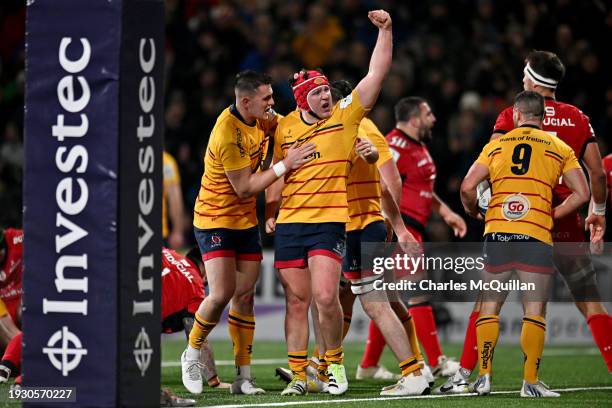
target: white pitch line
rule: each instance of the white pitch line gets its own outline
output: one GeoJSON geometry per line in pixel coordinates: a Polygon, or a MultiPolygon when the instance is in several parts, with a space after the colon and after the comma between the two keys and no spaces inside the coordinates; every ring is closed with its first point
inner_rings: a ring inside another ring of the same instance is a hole
{"type": "MultiPolygon", "coordinates": [[[[289,402],[280,402],[276,403],[272,402],[255,404],[239,404],[225,405],[201,406],[195,408],[232,408],[255,407],[277,407],[322,404],[335,404],[359,402],[376,401],[406,400],[409,399],[432,399],[441,398],[464,397],[475,396],[475,393],[467,394],[439,395],[410,396],[398,397],[363,398],[344,399],[332,400],[334,399],[304,401],[300,402],[293,401],[289,402]]],[[[602,386],[600,387],[583,387],[575,388],[555,389],[552,391],[563,392],[575,392],[582,391],[605,390],[612,390],[612,386],[602,386]]],[[[511,394],[519,394],[519,390],[513,391],[495,391],[490,394],[494,395],[511,394]]]]}
{"type": "Polygon", "coordinates": [[[589,355],[597,355],[600,353],[598,349],[593,347],[594,348],[588,348],[558,349],[544,350],[543,355],[553,357],[566,356],[589,355]]]}
{"type": "MultiPolygon", "coordinates": [[[[587,355],[595,355],[599,354],[599,350],[595,348],[580,349],[576,348],[553,350],[544,350],[544,356],[554,357],[567,356],[574,356],[578,354],[587,355]]],[[[252,365],[279,365],[286,366],[287,360],[285,359],[252,359],[252,365]]],[[[180,361],[162,361],[162,367],[180,367],[181,365],[180,361]]],[[[234,360],[218,360],[215,362],[217,366],[234,366],[234,360]]]]}
{"type": "MultiPolygon", "coordinates": [[[[287,363],[287,358],[283,359],[253,359],[250,365],[281,365],[285,366],[287,363]]],[[[234,366],[236,361],[232,360],[216,360],[215,363],[218,366],[234,366]]],[[[181,362],[179,361],[162,361],[162,367],[181,367],[181,362]]]]}

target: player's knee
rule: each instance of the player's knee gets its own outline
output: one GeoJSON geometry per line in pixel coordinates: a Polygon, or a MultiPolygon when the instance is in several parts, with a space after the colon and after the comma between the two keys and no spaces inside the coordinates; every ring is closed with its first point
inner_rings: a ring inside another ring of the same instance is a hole
{"type": "Polygon", "coordinates": [[[308,314],[310,303],[310,298],[306,296],[288,295],[286,298],[286,303],[287,313],[293,316],[298,315],[308,314]]]}
{"type": "Polygon", "coordinates": [[[320,288],[314,295],[314,299],[320,311],[323,310],[327,310],[334,307],[334,306],[339,305],[339,298],[338,293],[336,289],[326,288],[320,288]]]}
{"type": "Polygon", "coordinates": [[[394,312],[390,309],[390,305],[386,302],[368,301],[363,301],[362,306],[365,312],[371,320],[378,321],[386,313],[390,315],[394,312]]]}
{"type": "Polygon", "coordinates": [[[232,304],[239,304],[244,307],[249,308],[253,308],[254,304],[254,291],[250,290],[243,293],[236,294],[232,299],[232,304]]]}
{"type": "Polygon", "coordinates": [[[208,304],[215,309],[223,309],[230,301],[232,299],[233,291],[225,290],[221,290],[212,292],[205,298],[208,304]]]}

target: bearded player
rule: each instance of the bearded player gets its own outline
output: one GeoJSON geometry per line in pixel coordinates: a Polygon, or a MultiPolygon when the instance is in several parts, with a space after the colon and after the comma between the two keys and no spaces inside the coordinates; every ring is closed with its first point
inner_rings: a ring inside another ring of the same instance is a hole
{"type": "MultiPolygon", "coordinates": [[[[431,108],[425,99],[418,97],[406,97],[397,102],[395,109],[396,126],[386,137],[394,157],[395,162],[402,180],[400,210],[406,226],[419,242],[422,242],[426,224],[432,212],[437,212],[458,238],[465,236],[467,228],[464,220],[439,198],[435,192],[436,167],[426,145],[431,140],[432,130],[436,120],[431,108]]],[[[433,376],[452,376],[458,368],[458,363],[446,357],[442,352],[437,333],[437,329],[432,309],[427,297],[420,295],[409,300],[409,311],[416,329],[417,336],[425,351],[433,376]]],[[[378,361],[385,343],[377,328],[371,324],[365,352],[360,367],[367,367],[378,361]]]]}

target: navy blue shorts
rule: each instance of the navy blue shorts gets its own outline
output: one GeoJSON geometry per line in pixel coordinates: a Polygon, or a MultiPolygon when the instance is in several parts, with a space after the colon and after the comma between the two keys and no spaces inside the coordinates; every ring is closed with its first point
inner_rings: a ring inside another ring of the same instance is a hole
{"type": "Polygon", "coordinates": [[[497,232],[485,234],[484,245],[485,271],[492,273],[498,273],[516,269],[529,272],[540,273],[553,273],[553,246],[527,235],[512,233],[502,233],[497,232]]]}
{"type": "Polygon", "coordinates": [[[282,224],[276,224],[275,241],[275,259],[274,266],[279,269],[288,268],[303,268],[307,266],[307,258],[316,255],[322,255],[327,256],[341,263],[345,250],[345,243],[346,239],[344,223],[284,223],[282,224]]]}
{"type": "Polygon", "coordinates": [[[222,228],[206,229],[199,229],[194,227],[195,236],[199,246],[204,261],[220,257],[226,257],[235,258],[239,260],[262,261],[262,249],[260,233],[257,225],[248,229],[238,230],[222,228]]]}
{"type": "MultiPolygon", "coordinates": [[[[344,257],[342,271],[345,278],[350,279],[362,279],[362,270],[361,261],[362,257],[361,248],[361,243],[385,243],[387,236],[386,227],[384,221],[378,221],[368,224],[364,229],[347,232],[347,238],[346,253],[344,257]]],[[[369,275],[373,274],[370,270],[369,275]]]]}

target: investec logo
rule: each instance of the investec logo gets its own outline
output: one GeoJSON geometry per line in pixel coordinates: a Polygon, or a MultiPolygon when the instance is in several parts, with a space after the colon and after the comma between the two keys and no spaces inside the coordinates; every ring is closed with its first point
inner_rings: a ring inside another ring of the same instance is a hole
{"type": "MultiPolygon", "coordinates": [[[[58,144],[55,154],[55,165],[58,171],[66,176],[56,185],[55,204],[56,211],[55,258],[55,278],[54,282],[57,295],[52,298],[43,298],[42,304],[43,314],[57,313],[87,315],[88,271],[88,252],[76,254],[73,245],[86,237],[89,233],[78,225],[78,216],[87,209],[89,194],[87,180],[81,176],[86,173],[88,166],[88,149],[78,142],[88,134],[89,122],[87,116],[84,112],[91,98],[91,92],[86,78],[80,74],[88,65],[92,55],[90,43],[86,37],[73,42],[73,38],[65,37],[60,40],[58,56],[59,62],[65,74],[58,83],[56,95],[62,111],[56,115],[56,122],[51,128],[52,137],[56,137],[58,144]],[[72,56],[79,55],[76,59],[69,59],[66,52],[70,46],[72,56]],[[65,276],[65,269],[70,269],[70,279],[65,276]],[[62,294],[67,292],[71,300],[66,300],[62,294]]],[[[43,352],[47,354],[53,366],[59,370],[66,376],[79,365],[82,356],[87,355],[87,349],[83,347],[78,336],[70,331],[66,325],[50,337],[43,352]]]]}
{"type": "MultiPolygon", "coordinates": [[[[151,177],[155,170],[154,149],[150,138],[155,134],[155,119],[152,113],[155,103],[155,83],[151,74],[155,66],[156,60],[156,45],[154,40],[150,38],[141,38],[139,44],[139,65],[143,75],[140,82],[138,91],[140,112],[136,133],[140,146],[138,150],[138,175],[139,179],[138,198],[139,211],[138,216],[138,275],[137,279],[138,293],[133,301],[132,315],[147,314],[153,315],[154,311],[153,285],[154,273],[154,254],[149,244],[153,235],[150,225],[155,222],[151,213],[155,203],[155,185],[151,177]]],[[[151,355],[149,336],[143,328],[134,341],[134,357],[143,377],[149,366],[151,355]]]]}

